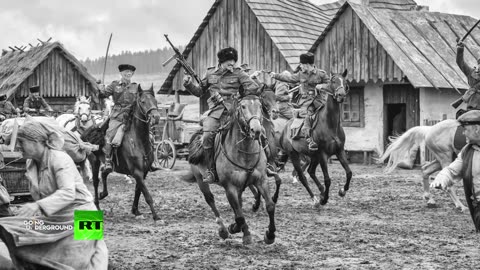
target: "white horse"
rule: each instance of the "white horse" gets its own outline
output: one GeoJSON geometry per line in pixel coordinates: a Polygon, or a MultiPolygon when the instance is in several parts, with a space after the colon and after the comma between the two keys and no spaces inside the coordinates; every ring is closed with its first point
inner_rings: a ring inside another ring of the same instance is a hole
{"type": "MultiPolygon", "coordinates": [[[[448,119],[431,126],[419,126],[411,128],[392,142],[378,160],[379,163],[389,160],[385,169],[387,173],[392,172],[400,162],[402,162],[414,145],[425,145],[435,157],[435,160],[427,163],[422,166],[423,182],[424,191],[423,198],[426,200],[429,207],[433,207],[437,204],[429,190],[429,177],[434,173],[449,165],[452,161],[453,153],[458,154],[461,149],[455,149],[454,144],[454,138],[456,131],[460,124],[457,120],[448,119]]],[[[457,209],[461,209],[463,213],[469,209],[463,205],[456,194],[454,186],[446,190],[453,201],[457,209]]]]}

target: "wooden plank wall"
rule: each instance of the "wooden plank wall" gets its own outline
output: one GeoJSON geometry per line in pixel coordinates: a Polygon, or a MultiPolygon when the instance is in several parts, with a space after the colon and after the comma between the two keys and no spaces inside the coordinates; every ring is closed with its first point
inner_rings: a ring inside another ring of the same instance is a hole
{"type": "MultiPolygon", "coordinates": [[[[217,65],[217,53],[220,49],[231,46],[238,50],[239,58],[237,64],[248,63],[253,70],[271,70],[275,72],[280,72],[290,68],[283,56],[270,38],[245,1],[235,0],[224,0],[219,5],[215,13],[211,18],[208,25],[192,49],[188,59],[196,73],[203,78],[208,67],[217,65]]],[[[173,80],[173,89],[184,89],[182,84],[184,73],[181,68],[173,80]]],[[[200,104],[200,111],[204,112],[207,108],[206,100],[202,100],[200,104]]]]}
{"type": "Polygon", "coordinates": [[[49,99],[52,104],[56,104],[54,109],[63,110],[68,107],[73,107],[76,97],[83,95],[88,96],[94,90],[89,81],[76,69],[74,65],[65,58],[60,50],[57,49],[52,51],[48,57],[34,70],[33,74],[28,77],[17,89],[15,96],[12,100],[17,106],[23,105],[23,101],[29,94],[29,87],[35,85],[40,85],[41,89],[41,94],[49,103],[49,99]]]}
{"type": "Polygon", "coordinates": [[[350,7],[348,7],[318,46],[315,52],[316,66],[329,72],[342,73],[346,67],[349,72],[348,80],[359,83],[365,83],[371,80],[375,83],[379,80],[384,82],[393,81],[401,81],[404,75],[400,68],[397,66],[372,34],[350,7]]]}

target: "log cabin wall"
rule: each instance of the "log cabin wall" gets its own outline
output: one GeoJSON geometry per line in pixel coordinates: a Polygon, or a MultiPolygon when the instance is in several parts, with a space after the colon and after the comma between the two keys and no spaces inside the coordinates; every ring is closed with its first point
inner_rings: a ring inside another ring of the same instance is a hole
{"type": "Polygon", "coordinates": [[[348,68],[348,80],[354,82],[361,82],[365,83],[371,80],[375,83],[379,80],[384,82],[391,81],[401,81],[405,75],[383,48],[354,11],[349,6],[325,36],[315,51],[315,62],[318,67],[329,72],[340,73],[348,68]]]}
{"type": "MultiPolygon", "coordinates": [[[[202,78],[206,72],[207,68],[213,66],[217,65],[217,52],[221,49],[227,47],[233,47],[238,50],[239,58],[237,64],[248,63],[253,70],[271,70],[275,72],[280,72],[284,70],[291,70],[287,62],[276,46],[272,41],[259,21],[248,5],[245,1],[231,0],[224,0],[219,3],[216,11],[212,16],[207,25],[193,47],[187,60],[192,66],[196,73],[202,78]]],[[[182,81],[184,74],[183,67],[177,72],[173,81],[172,89],[184,89],[182,81]]],[[[200,104],[200,111],[201,113],[208,109],[205,97],[200,104]]]]}
{"type": "Polygon", "coordinates": [[[24,99],[29,95],[29,87],[35,85],[40,85],[40,93],[51,106],[54,110],[61,111],[65,111],[69,109],[73,109],[76,97],[82,96],[90,96],[94,89],[91,84],[78,70],[73,64],[64,57],[62,51],[58,48],[53,50],[43,62],[36,67],[34,71],[18,88],[12,101],[16,107],[22,107],[24,99]]]}

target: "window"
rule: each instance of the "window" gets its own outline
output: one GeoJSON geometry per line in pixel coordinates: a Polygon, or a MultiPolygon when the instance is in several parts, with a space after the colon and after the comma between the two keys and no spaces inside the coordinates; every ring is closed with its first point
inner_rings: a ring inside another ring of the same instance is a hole
{"type": "Polygon", "coordinates": [[[350,90],[343,103],[341,108],[342,116],[342,126],[347,127],[364,127],[364,87],[350,87],[350,90]]]}

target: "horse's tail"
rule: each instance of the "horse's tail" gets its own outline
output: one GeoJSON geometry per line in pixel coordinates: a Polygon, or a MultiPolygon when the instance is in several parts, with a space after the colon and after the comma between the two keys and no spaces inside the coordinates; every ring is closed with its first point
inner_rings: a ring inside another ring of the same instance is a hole
{"type": "Polygon", "coordinates": [[[377,162],[382,163],[388,159],[387,165],[384,172],[391,173],[397,166],[405,157],[409,152],[414,145],[418,145],[422,144],[425,140],[426,135],[430,130],[432,126],[418,126],[410,129],[403,134],[392,142],[387,148],[383,154],[378,158],[377,162]]]}
{"type": "Polygon", "coordinates": [[[188,160],[190,164],[196,165],[201,163],[205,157],[201,136],[204,132],[202,130],[198,130],[191,138],[190,141],[188,148],[189,152],[189,155],[188,160]]]}

